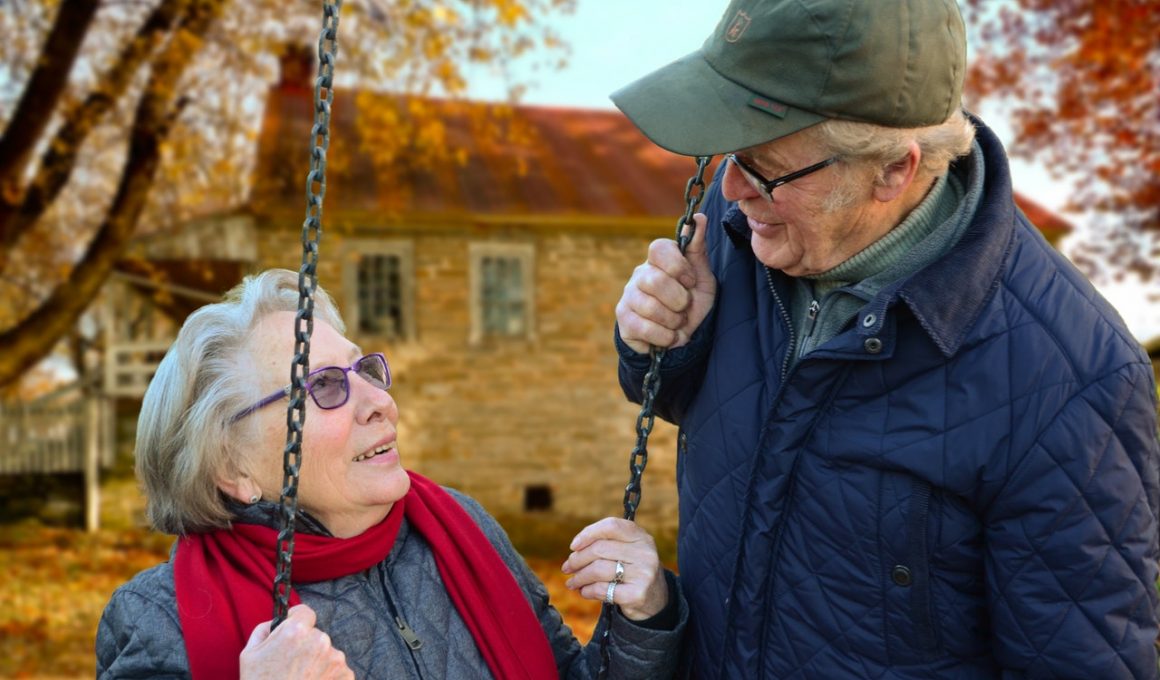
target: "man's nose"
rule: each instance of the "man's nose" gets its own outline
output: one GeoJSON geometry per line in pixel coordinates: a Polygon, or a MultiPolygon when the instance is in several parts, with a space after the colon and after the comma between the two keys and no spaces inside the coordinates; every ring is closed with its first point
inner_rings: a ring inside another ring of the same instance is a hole
{"type": "Polygon", "coordinates": [[[722,195],[727,200],[733,202],[760,196],[755,188],[745,177],[733,161],[725,160],[727,166],[722,181],[722,195]]]}

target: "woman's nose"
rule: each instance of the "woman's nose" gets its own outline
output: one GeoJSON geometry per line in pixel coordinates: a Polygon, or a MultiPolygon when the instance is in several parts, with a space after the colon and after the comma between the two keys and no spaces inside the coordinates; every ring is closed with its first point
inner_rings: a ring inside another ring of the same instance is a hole
{"type": "Polygon", "coordinates": [[[391,422],[396,422],[398,414],[397,405],[390,393],[386,390],[369,382],[360,375],[352,373],[351,380],[352,399],[356,402],[357,416],[360,422],[372,422],[385,419],[391,422]]]}
{"type": "Polygon", "coordinates": [[[734,202],[760,196],[755,187],[745,178],[740,169],[731,161],[725,160],[727,166],[722,181],[722,195],[727,201],[734,202]]]}

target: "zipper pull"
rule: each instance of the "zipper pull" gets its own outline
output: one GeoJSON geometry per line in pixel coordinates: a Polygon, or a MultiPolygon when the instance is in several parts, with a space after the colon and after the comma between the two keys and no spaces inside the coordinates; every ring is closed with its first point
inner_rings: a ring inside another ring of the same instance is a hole
{"type": "Polygon", "coordinates": [[[807,310],[807,318],[811,320],[815,320],[820,310],[820,303],[816,300],[812,300],[807,310]]]}
{"type": "Polygon", "coordinates": [[[400,616],[396,616],[395,619],[400,632],[408,647],[414,651],[418,651],[423,646],[422,642],[414,631],[400,616]]]}

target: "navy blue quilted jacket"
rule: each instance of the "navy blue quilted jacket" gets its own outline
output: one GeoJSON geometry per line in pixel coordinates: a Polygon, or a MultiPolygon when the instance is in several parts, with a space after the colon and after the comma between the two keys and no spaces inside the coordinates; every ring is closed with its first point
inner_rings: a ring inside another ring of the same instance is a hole
{"type": "MultiPolygon", "coordinates": [[[[730,239],[727,230],[746,231],[744,216],[713,187],[707,197],[709,255],[719,286],[714,310],[687,346],[668,352],[657,412],[681,427],[677,474],[680,498],[679,567],[690,608],[691,675],[700,678],[1073,678],[1102,679],[1157,677],[1157,512],[1159,496],[1155,390],[1151,365],[1118,316],[1081,275],[1048,245],[1015,207],[1005,153],[993,133],[978,123],[985,173],[982,202],[964,236],[940,261],[886,288],[858,314],[856,322],[790,368],[789,280],[757,263],[746,238],[730,239]]],[[[619,341],[621,384],[638,403],[646,358],[619,341]]]]}

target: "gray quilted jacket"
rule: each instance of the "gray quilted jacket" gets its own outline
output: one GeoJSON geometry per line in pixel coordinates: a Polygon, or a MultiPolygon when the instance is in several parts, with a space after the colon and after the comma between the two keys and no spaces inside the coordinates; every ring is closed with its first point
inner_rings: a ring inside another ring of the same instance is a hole
{"type": "MultiPolygon", "coordinates": [[[[492,676],[469,631],[447,595],[429,545],[404,520],[393,549],[384,561],[364,572],[330,581],[295,586],[303,602],[315,610],[319,628],[327,632],[358,678],[423,679],[488,678],[492,676]],[[397,624],[396,618],[406,624],[406,631],[397,624]]],[[[189,678],[189,668],[178,617],[172,567],[168,561],[138,574],[114,593],[100,621],[96,640],[97,678],[189,678]]],[[[593,643],[583,648],[548,601],[547,590],[512,546],[502,528],[475,501],[455,491],[449,490],[483,531],[513,573],[534,610],[550,642],[561,678],[578,680],[595,677],[599,665],[601,628],[594,633],[593,643]]],[[[679,643],[687,620],[687,606],[672,574],[665,572],[678,611],[676,628],[656,631],[633,623],[617,614],[612,621],[610,679],[673,677],[679,643]]],[[[260,502],[259,507],[239,510],[240,521],[276,526],[275,505],[260,502]]],[[[326,533],[324,529],[304,516],[299,523],[299,532],[326,533]]]]}

